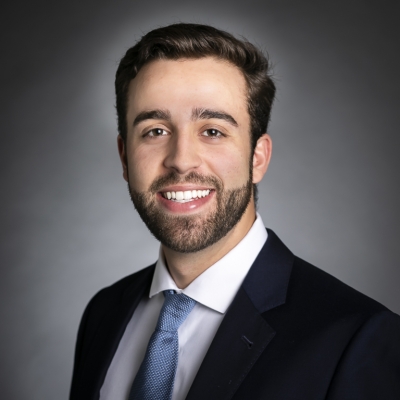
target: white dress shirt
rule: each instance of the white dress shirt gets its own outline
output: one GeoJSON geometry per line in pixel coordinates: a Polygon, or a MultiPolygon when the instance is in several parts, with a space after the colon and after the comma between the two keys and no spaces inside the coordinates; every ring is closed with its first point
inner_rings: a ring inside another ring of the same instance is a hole
{"type": "Polygon", "coordinates": [[[234,298],[250,268],[267,239],[267,232],[259,213],[255,222],[245,237],[231,251],[200,275],[188,286],[184,289],[179,289],[170,275],[166,266],[161,248],[148,298],[144,298],[139,304],[127,326],[107,373],[100,395],[100,400],[127,400],[132,383],[143,360],[149,340],[156,326],[159,314],[164,301],[163,291],[170,289],[185,294],[198,302],[178,330],[179,344],[179,357],[173,391],[172,400],[182,400],[186,397],[201,364],[229,306],[234,298]]]}

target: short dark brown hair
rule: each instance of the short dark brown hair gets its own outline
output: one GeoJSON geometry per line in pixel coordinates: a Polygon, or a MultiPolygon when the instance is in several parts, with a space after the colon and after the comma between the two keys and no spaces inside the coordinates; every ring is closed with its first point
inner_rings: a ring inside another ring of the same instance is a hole
{"type": "Polygon", "coordinates": [[[205,57],[214,57],[218,59],[227,61],[239,68],[243,73],[247,86],[248,107],[251,123],[251,141],[253,150],[259,137],[266,132],[270,117],[271,109],[275,94],[275,84],[271,78],[269,61],[263,53],[252,44],[247,41],[243,41],[224,31],[206,25],[179,23],[152,30],[141,38],[134,46],[129,49],[121,60],[117,70],[115,83],[116,95],[116,106],[118,118],[118,132],[126,142],[127,128],[127,97],[130,82],[144,65],[155,60],[199,59],[205,57]]]}

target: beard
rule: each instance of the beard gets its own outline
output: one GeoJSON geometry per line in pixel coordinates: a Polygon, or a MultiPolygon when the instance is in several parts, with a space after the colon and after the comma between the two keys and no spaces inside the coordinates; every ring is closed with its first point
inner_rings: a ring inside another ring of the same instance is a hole
{"type": "Polygon", "coordinates": [[[182,179],[175,171],[156,179],[152,184],[147,192],[138,192],[132,189],[128,183],[129,192],[133,203],[141,218],[155,238],[172,250],[182,253],[192,253],[200,251],[214,244],[224,237],[233,229],[243,216],[251,199],[253,189],[252,178],[252,169],[250,168],[249,180],[242,186],[234,189],[225,190],[222,181],[213,176],[205,176],[192,171],[182,179]],[[162,210],[156,201],[156,194],[168,185],[188,183],[203,185],[215,189],[216,207],[206,215],[171,215],[162,210]]]}

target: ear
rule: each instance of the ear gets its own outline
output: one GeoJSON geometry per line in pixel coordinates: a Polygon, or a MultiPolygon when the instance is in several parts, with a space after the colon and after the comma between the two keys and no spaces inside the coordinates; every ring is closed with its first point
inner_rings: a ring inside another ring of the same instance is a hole
{"type": "Polygon", "coordinates": [[[127,164],[126,147],[125,143],[123,139],[119,134],[117,140],[118,146],[118,150],[123,170],[123,177],[128,183],[128,173],[127,164]]]}
{"type": "Polygon", "coordinates": [[[271,137],[267,134],[263,134],[258,140],[255,147],[253,157],[253,184],[259,183],[262,179],[268,168],[269,163],[271,158],[272,150],[272,141],[271,137]]]}

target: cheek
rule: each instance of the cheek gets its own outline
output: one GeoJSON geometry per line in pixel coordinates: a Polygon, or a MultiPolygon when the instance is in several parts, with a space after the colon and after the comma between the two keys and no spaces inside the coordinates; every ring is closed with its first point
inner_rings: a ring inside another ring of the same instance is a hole
{"type": "Polygon", "coordinates": [[[240,151],[222,151],[221,149],[218,153],[209,158],[212,169],[216,175],[218,175],[223,181],[226,188],[229,188],[241,186],[245,184],[249,178],[249,169],[250,161],[248,155],[247,157],[240,151]]]}
{"type": "Polygon", "coordinates": [[[157,176],[157,169],[156,154],[144,150],[139,148],[134,151],[128,152],[128,161],[129,183],[136,191],[146,191],[153,181],[157,176]]]}

